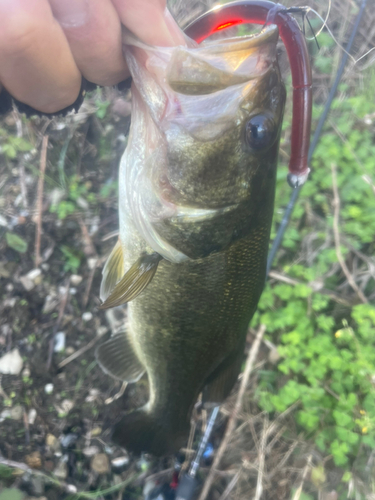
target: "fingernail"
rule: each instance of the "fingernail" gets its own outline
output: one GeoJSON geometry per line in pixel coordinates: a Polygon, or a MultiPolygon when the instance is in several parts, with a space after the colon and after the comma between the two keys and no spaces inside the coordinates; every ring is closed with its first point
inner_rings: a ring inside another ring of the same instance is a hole
{"type": "Polygon", "coordinates": [[[52,10],[54,16],[61,26],[65,28],[74,28],[79,27],[87,23],[89,12],[89,5],[87,0],[49,0],[52,10]]]}

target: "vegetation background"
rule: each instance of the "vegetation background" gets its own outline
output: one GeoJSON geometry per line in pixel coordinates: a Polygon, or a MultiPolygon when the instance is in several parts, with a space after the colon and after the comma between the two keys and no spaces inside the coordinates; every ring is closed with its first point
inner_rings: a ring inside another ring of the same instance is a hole
{"type": "MultiPolygon", "coordinates": [[[[0,356],[19,353],[20,373],[2,375],[0,389],[0,499],[45,498],[142,498],[142,489],[170,481],[173,460],[156,461],[148,456],[136,461],[110,444],[109,427],[124,410],[138,405],[148,396],[145,380],[136,387],[122,387],[102,374],[94,359],[94,346],[123,320],[124,311],[105,313],[98,310],[99,273],[117,235],[117,164],[126,145],[130,118],[130,94],[111,89],[99,89],[89,95],[78,114],[52,120],[36,117],[27,119],[15,111],[0,121],[0,356]]],[[[375,489],[375,51],[354,62],[375,46],[375,13],[373,1],[369,0],[341,83],[311,164],[312,174],[302,190],[249,332],[249,348],[260,323],[266,325],[266,334],[244,398],[237,425],[210,492],[210,498],[302,499],[374,499],[375,489]]],[[[344,52],[325,30],[319,36],[319,51],[314,40],[308,42],[313,64],[314,97],[313,130],[322,111],[344,52]]],[[[291,193],[286,181],[292,107],[288,99],[281,144],[273,233],[274,237],[291,193]]],[[[340,46],[347,44],[359,6],[354,0],[333,0],[328,24],[340,46]]],[[[171,0],[170,7],[183,26],[213,5],[212,0],[186,2],[171,0]]],[[[211,445],[216,451],[235,400],[235,394],[222,409],[211,445]]],[[[195,446],[205,423],[206,415],[198,410],[193,420],[195,446]]],[[[329,4],[325,0],[308,0],[308,5],[325,17],[329,4]]],[[[280,46],[280,62],[290,96],[290,82],[285,53],[280,46]]],[[[205,479],[210,464],[208,457],[202,467],[201,482],[205,479]]],[[[316,31],[322,23],[310,14],[311,23],[316,31]]],[[[285,6],[304,4],[287,0],[285,6]]]]}

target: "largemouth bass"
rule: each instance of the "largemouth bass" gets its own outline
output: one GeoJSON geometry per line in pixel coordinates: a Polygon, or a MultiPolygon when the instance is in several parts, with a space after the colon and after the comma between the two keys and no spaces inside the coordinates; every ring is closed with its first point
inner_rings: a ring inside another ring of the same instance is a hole
{"type": "Polygon", "coordinates": [[[254,313],[264,284],[266,263],[273,209],[278,148],[285,100],[285,92],[276,59],[277,25],[268,25],[257,35],[204,43],[199,46],[189,40],[186,46],[164,48],[147,46],[126,32],[127,62],[133,78],[132,95],[132,121],[128,145],[121,162],[119,177],[119,205],[120,227],[119,239],[104,268],[101,295],[104,307],[113,307],[128,301],[128,320],[124,330],[116,334],[98,348],[97,359],[104,371],[119,380],[135,382],[147,371],[150,389],[149,401],[144,407],[126,415],[116,426],[113,435],[114,441],[134,452],[145,451],[160,455],[178,450],[186,442],[193,406],[202,390],[204,403],[221,403],[229,394],[240,372],[248,324],[254,313]]]}

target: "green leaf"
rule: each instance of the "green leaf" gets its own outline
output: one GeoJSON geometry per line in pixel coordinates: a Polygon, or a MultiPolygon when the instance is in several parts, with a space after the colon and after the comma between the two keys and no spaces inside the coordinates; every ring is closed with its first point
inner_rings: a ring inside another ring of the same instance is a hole
{"type": "Polygon", "coordinates": [[[15,488],[4,488],[0,493],[0,500],[21,500],[25,498],[25,493],[24,493],[19,490],[15,488]]]}
{"type": "Polygon", "coordinates": [[[27,251],[28,245],[26,241],[16,234],[14,233],[7,232],[6,235],[6,239],[8,246],[20,253],[24,253],[27,251]]]}

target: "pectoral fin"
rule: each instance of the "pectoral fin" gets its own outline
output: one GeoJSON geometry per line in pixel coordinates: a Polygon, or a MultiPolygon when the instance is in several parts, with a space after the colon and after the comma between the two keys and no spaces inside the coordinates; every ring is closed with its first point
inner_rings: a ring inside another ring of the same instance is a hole
{"type": "Polygon", "coordinates": [[[124,272],[123,253],[121,245],[120,240],[118,240],[110,255],[107,260],[102,272],[103,276],[100,289],[100,297],[103,302],[107,299],[113,289],[123,276],[124,272]]]}
{"type": "Polygon", "coordinates": [[[154,253],[150,255],[143,255],[136,261],[115,286],[106,298],[100,307],[102,309],[118,306],[134,299],[146,288],[153,278],[156,272],[159,263],[162,258],[159,254],[154,253]]]}
{"type": "Polygon", "coordinates": [[[138,359],[130,342],[126,332],[122,331],[123,332],[117,333],[108,340],[99,346],[96,351],[96,357],[99,364],[103,371],[114,378],[122,381],[131,382],[137,381],[145,371],[145,369],[138,359]]]}

